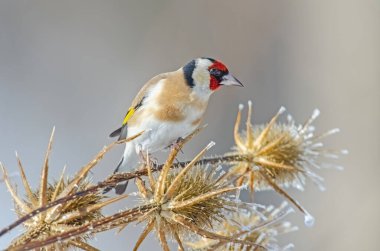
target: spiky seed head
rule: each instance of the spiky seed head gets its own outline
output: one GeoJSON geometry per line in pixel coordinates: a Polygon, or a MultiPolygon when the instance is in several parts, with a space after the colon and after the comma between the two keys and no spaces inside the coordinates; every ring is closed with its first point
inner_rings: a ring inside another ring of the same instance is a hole
{"type": "MultiPolygon", "coordinates": [[[[27,221],[23,224],[26,231],[13,240],[10,247],[24,244],[30,241],[43,240],[47,238],[64,232],[68,230],[73,229],[87,223],[101,218],[102,216],[99,208],[95,210],[90,210],[86,213],[79,213],[81,210],[88,209],[97,205],[104,197],[96,193],[76,198],[65,205],[62,208],[54,217],[55,218],[48,221],[42,220],[37,216],[34,217],[27,221]]],[[[71,181],[70,180],[59,182],[55,182],[51,184],[48,184],[46,192],[47,203],[53,201],[58,197],[71,181]]],[[[61,249],[65,250],[76,247],[78,243],[86,242],[93,236],[90,234],[85,234],[69,241],[60,243],[42,248],[41,250],[56,250],[58,244],[61,249]]],[[[85,180],[77,186],[77,191],[84,191],[92,185],[88,180],[85,180]]],[[[39,208],[26,198],[23,199],[29,206],[31,210],[39,208]]],[[[25,216],[25,215],[16,204],[15,210],[19,218],[25,216]]],[[[37,190],[33,194],[37,201],[41,191],[37,190]]],[[[46,211],[46,216],[49,216],[53,211],[55,207],[54,207],[46,211]]]]}
{"type": "MultiPolygon", "coordinates": [[[[253,190],[259,190],[271,188],[271,186],[263,176],[263,173],[280,186],[291,186],[296,188],[302,190],[307,177],[317,184],[320,189],[324,189],[323,184],[323,178],[314,173],[313,169],[327,166],[323,161],[323,157],[332,158],[337,157],[336,152],[326,149],[320,141],[323,138],[339,131],[334,129],[320,135],[314,135],[314,128],[311,123],[319,116],[319,110],[315,110],[310,118],[303,124],[297,125],[290,115],[288,121],[284,123],[277,122],[278,116],[286,110],[282,107],[267,125],[252,125],[248,119],[247,123],[246,130],[238,131],[241,116],[239,110],[235,128],[235,145],[233,154],[239,154],[247,156],[250,161],[237,163],[232,169],[233,172],[244,177],[239,182],[245,182],[253,190]]],[[[248,105],[248,118],[251,118],[251,102],[248,105]]]]}
{"type": "MultiPolygon", "coordinates": [[[[28,180],[19,156],[16,154],[17,161],[23,186],[25,190],[25,196],[19,196],[17,192],[12,185],[5,167],[0,163],[0,166],[3,172],[4,181],[12,197],[15,204],[15,211],[18,217],[23,219],[21,222],[26,230],[21,235],[14,239],[8,249],[13,250],[28,249],[27,245],[38,246],[42,250],[64,250],[76,247],[94,250],[96,249],[86,243],[88,238],[92,237],[92,231],[88,231],[80,235],[70,236],[63,241],[59,241],[47,246],[42,243],[51,238],[55,238],[58,240],[67,233],[81,227],[90,230],[92,222],[95,222],[103,218],[100,210],[107,205],[125,197],[121,196],[112,199],[104,200],[105,197],[98,192],[88,193],[74,196],[69,200],[64,200],[64,198],[77,192],[85,191],[94,185],[86,178],[88,173],[109,150],[119,142],[113,143],[100,151],[88,164],[84,166],[71,178],[67,178],[64,169],[58,181],[54,182],[48,182],[49,162],[49,158],[52,148],[54,128],[50,138],[42,169],[41,176],[41,181],[38,189],[32,189],[28,180]],[[48,207],[48,204],[61,198],[60,203],[48,207]]],[[[134,136],[123,141],[132,140],[134,136]]],[[[6,228],[7,231],[12,228],[6,228]]]]}
{"type": "Polygon", "coordinates": [[[225,216],[225,212],[237,207],[238,203],[237,200],[232,200],[226,195],[230,192],[238,190],[231,183],[231,181],[226,179],[219,175],[219,168],[202,165],[194,165],[203,155],[208,150],[215,144],[211,142],[191,161],[183,169],[172,169],[173,162],[180,149],[173,149],[161,171],[158,178],[153,176],[152,172],[148,172],[148,182],[137,181],[137,186],[139,190],[140,199],[143,206],[153,205],[153,209],[141,216],[139,221],[146,222],[146,226],[136,244],[134,250],[137,250],[150,231],[155,230],[162,246],[163,250],[169,250],[167,239],[175,240],[178,244],[180,250],[183,250],[182,241],[193,235],[213,236],[212,230],[215,223],[223,221],[225,216]],[[146,182],[149,186],[145,186],[146,182]]]}
{"type": "MultiPolygon", "coordinates": [[[[164,229],[170,239],[175,239],[175,235],[182,237],[187,237],[193,233],[186,227],[173,220],[177,214],[184,217],[190,222],[200,228],[211,229],[215,222],[223,221],[225,211],[237,205],[226,196],[227,192],[234,189],[224,182],[217,182],[217,172],[212,168],[207,168],[203,166],[195,166],[182,177],[180,181],[177,180],[177,185],[173,193],[170,198],[157,204],[157,209],[149,213],[146,217],[145,221],[150,222],[155,220],[155,226],[157,233],[161,227],[164,229]],[[220,193],[212,194],[217,191],[223,191],[220,193]]],[[[181,170],[173,170],[168,173],[166,180],[167,184],[172,184],[181,170]]],[[[144,204],[148,204],[155,200],[151,197],[140,196],[144,204]]],[[[153,195],[152,191],[147,193],[153,195]]],[[[165,193],[169,190],[165,189],[165,193]]]]}

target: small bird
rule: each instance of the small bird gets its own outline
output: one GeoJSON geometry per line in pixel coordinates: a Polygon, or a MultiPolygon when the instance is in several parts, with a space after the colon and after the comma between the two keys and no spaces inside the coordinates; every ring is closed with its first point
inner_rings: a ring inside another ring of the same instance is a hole
{"type": "MultiPolygon", "coordinates": [[[[192,60],[184,66],[175,71],[161,74],[154,77],[145,84],[137,94],[123,120],[122,126],[110,134],[110,137],[117,137],[121,140],[145,130],[142,135],[130,142],[126,143],[125,151],[114,173],[129,171],[133,170],[137,168],[144,152],[153,153],[164,149],[175,144],[180,140],[193,132],[200,124],[207,107],[210,96],[222,86],[243,86],[241,82],[231,75],[224,64],[214,59],[205,57],[192,60]]],[[[122,194],[126,189],[128,182],[116,184],[115,190],[116,194],[122,194]]]]}

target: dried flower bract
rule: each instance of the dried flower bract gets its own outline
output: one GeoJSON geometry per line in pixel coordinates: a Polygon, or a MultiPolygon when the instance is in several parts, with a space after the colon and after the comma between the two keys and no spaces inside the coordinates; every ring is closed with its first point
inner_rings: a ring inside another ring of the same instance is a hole
{"type": "Polygon", "coordinates": [[[269,250],[282,250],[293,245],[289,244],[285,247],[281,248],[277,243],[276,236],[297,230],[297,227],[291,225],[291,223],[282,219],[294,210],[288,207],[285,201],[281,206],[277,208],[273,206],[253,206],[248,209],[239,209],[239,210],[229,214],[216,228],[217,233],[221,235],[236,238],[238,237],[243,240],[246,240],[261,246],[243,245],[239,243],[234,243],[204,238],[199,239],[201,240],[185,243],[194,250],[213,250],[217,251],[228,250],[233,251],[254,250],[263,251],[264,247],[269,250]]]}

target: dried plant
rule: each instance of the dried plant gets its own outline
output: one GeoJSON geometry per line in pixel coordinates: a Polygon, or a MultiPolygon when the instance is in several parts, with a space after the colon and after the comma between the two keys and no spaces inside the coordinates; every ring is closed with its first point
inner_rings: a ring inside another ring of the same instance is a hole
{"type": "Polygon", "coordinates": [[[319,116],[319,110],[315,110],[312,115],[304,124],[296,125],[292,117],[288,114],[287,123],[277,123],[278,118],[286,109],[282,107],[267,125],[257,125],[253,126],[251,123],[252,109],[252,104],[249,100],[248,105],[248,113],[245,131],[239,133],[239,129],[241,118],[241,112],[244,106],[240,104],[234,130],[235,146],[231,155],[245,155],[250,161],[237,163],[232,167],[231,172],[242,176],[237,182],[239,186],[245,182],[252,192],[272,188],[287,198],[306,215],[305,220],[307,224],[313,225],[313,218],[299,203],[288,195],[281,187],[287,187],[291,186],[300,190],[304,190],[304,185],[307,177],[314,182],[322,190],[324,190],[323,179],[312,170],[331,165],[321,162],[324,158],[337,158],[339,154],[345,154],[345,150],[338,152],[324,148],[320,140],[339,131],[338,129],[333,129],[320,135],[314,135],[315,128],[312,125],[313,121],[319,116]]]}
{"type": "Polygon", "coordinates": [[[249,101],[246,131],[239,132],[242,106],[239,110],[234,132],[236,145],[233,152],[211,158],[203,157],[207,150],[213,146],[213,142],[206,147],[191,161],[175,162],[178,152],[201,128],[190,135],[171,151],[165,163],[161,165],[152,164],[148,158],[145,165],[135,172],[115,174],[96,184],[91,184],[86,176],[113,146],[132,140],[140,134],[105,147],[97,156],[81,169],[71,178],[63,171],[59,181],[48,182],[49,158],[53,136],[51,136],[41,175],[41,183],[38,189],[31,189],[19,157],[17,156],[20,173],[26,196],[19,196],[11,184],[7,173],[3,165],[4,181],[15,203],[15,210],[19,219],[0,231],[0,237],[22,223],[26,230],[10,244],[7,250],[66,250],[74,247],[86,250],[97,250],[87,242],[99,232],[116,229],[120,231],[133,222],[141,224],[145,226],[133,249],[137,250],[150,232],[155,231],[163,250],[169,250],[168,240],[176,241],[179,250],[193,249],[198,250],[275,250],[280,248],[276,243],[276,235],[296,230],[289,222],[283,222],[284,217],[291,211],[284,203],[278,208],[271,206],[265,207],[239,200],[239,193],[242,188],[249,187],[252,192],[271,188],[284,196],[306,215],[305,222],[309,223],[314,220],[299,203],[287,194],[284,188],[291,186],[302,189],[307,177],[321,186],[322,179],[313,172],[312,168],[324,166],[319,162],[321,157],[335,157],[334,153],[323,148],[320,139],[338,131],[332,130],[319,136],[314,136],[311,124],[319,112],[314,112],[313,116],[302,125],[296,126],[294,121],[289,117],[287,123],[280,123],[276,120],[283,111],[282,108],[267,125],[251,125],[252,106],[249,101]],[[106,216],[100,210],[107,205],[128,197],[128,195],[111,198],[105,197],[102,193],[103,189],[135,178],[137,201],[135,207],[106,216]],[[227,168],[227,172],[221,170],[221,164],[227,168]]]}
{"type": "Polygon", "coordinates": [[[284,234],[299,229],[296,227],[291,225],[291,223],[286,221],[282,221],[284,217],[294,211],[288,207],[285,201],[282,205],[277,208],[271,205],[266,207],[264,206],[253,206],[248,209],[246,208],[240,209],[231,213],[228,217],[217,226],[216,230],[218,234],[232,238],[238,237],[263,246],[253,246],[248,244],[234,243],[212,239],[202,238],[200,240],[186,243],[190,247],[194,250],[213,250],[217,251],[228,250],[234,251],[253,250],[262,251],[265,247],[271,250],[285,250],[293,246],[291,243],[284,247],[280,247],[277,243],[276,237],[281,234],[284,234]]]}
{"type": "MultiPolygon", "coordinates": [[[[104,200],[105,197],[99,193],[94,193],[78,197],[66,203],[58,205],[33,217],[23,223],[26,231],[14,240],[12,242],[8,249],[11,250],[17,250],[17,246],[36,240],[43,240],[51,236],[55,236],[88,223],[102,218],[101,209],[105,206],[125,197],[125,196],[104,200]]],[[[49,157],[52,147],[54,132],[54,128],[49,141],[49,142],[42,169],[40,188],[33,190],[30,186],[20,159],[16,152],[18,165],[26,195],[25,198],[20,197],[10,183],[7,172],[3,165],[0,163],[3,173],[5,183],[13,199],[17,216],[21,218],[27,215],[32,211],[45,206],[50,202],[64,197],[74,192],[79,192],[85,190],[91,186],[90,182],[86,177],[90,170],[104,154],[99,155],[72,178],[65,177],[65,167],[63,170],[59,180],[53,183],[48,183],[49,157]]],[[[94,248],[86,242],[93,236],[90,234],[85,234],[62,243],[59,243],[43,248],[43,250],[52,250],[61,249],[65,250],[71,247],[78,247],[87,250],[94,250],[94,248]]]]}
{"type": "MultiPolygon", "coordinates": [[[[212,142],[189,163],[186,167],[179,171],[175,170],[169,171],[177,152],[178,151],[174,150],[157,179],[149,171],[148,176],[149,186],[146,186],[144,181],[137,179],[137,184],[143,205],[152,203],[156,205],[154,209],[138,220],[146,222],[146,227],[137,242],[134,250],[136,250],[149,232],[155,229],[161,244],[164,251],[169,250],[167,239],[168,237],[177,241],[180,250],[184,250],[182,240],[193,233],[214,238],[224,238],[208,231],[213,229],[214,223],[224,220],[225,211],[230,211],[237,206],[235,202],[228,199],[225,194],[240,188],[232,186],[230,182],[222,177],[217,178],[215,168],[206,168],[202,166],[194,166],[195,162],[215,143],[212,142]]],[[[232,239],[228,241],[241,241],[232,239]]]]}

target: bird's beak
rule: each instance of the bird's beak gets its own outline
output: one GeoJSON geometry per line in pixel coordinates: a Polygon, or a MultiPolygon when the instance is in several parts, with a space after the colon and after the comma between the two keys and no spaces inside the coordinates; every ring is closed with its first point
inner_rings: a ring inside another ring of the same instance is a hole
{"type": "Polygon", "coordinates": [[[222,77],[222,82],[219,84],[223,85],[232,86],[237,86],[244,87],[242,83],[236,78],[232,75],[231,74],[227,74],[222,77]]]}

